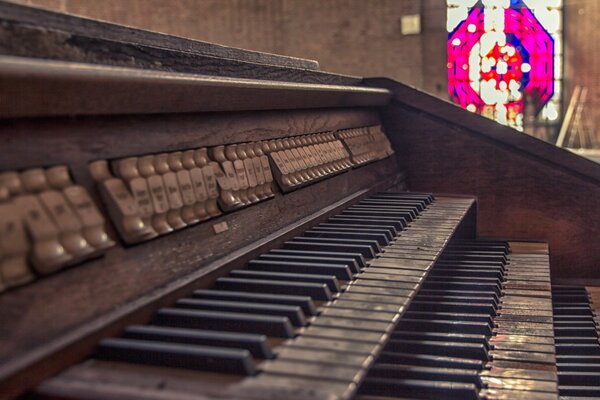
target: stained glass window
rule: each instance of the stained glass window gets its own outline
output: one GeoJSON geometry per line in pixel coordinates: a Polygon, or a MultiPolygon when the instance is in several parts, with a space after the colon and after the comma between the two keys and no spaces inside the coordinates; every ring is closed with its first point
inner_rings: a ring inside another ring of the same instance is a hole
{"type": "Polygon", "coordinates": [[[478,113],[504,124],[522,130],[524,114],[535,115],[541,120],[554,121],[558,119],[560,111],[562,72],[562,0],[447,0],[448,60],[448,86],[451,99],[470,111],[478,113]]]}

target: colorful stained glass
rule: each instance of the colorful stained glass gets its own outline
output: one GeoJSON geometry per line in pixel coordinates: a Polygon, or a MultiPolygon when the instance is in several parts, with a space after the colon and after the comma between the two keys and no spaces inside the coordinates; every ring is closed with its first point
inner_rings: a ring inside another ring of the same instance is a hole
{"type": "Polygon", "coordinates": [[[526,107],[549,121],[558,118],[560,93],[555,89],[558,81],[562,76],[560,69],[562,52],[560,10],[561,4],[560,0],[547,1],[531,0],[447,0],[448,8],[447,28],[449,32],[447,45],[449,94],[452,100],[469,110],[486,116],[499,122],[519,129],[523,129],[523,114],[526,107]]]}

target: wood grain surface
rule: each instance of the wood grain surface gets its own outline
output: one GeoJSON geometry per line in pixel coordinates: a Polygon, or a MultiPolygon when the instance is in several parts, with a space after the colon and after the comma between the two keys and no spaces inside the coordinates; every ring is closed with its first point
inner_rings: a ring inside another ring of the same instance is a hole
{"type": "Polygon", "coordinates": [[[547,143],[506,127],[433,97],[390,81],[371,81],[394,90],[394,101],[382,115],[388,134],[398,153],[398,160],[408,173],[410,189],[473,195],[478,197],[478,229],[480,235],[527,241],[544,241],[549,243],[553,279],[578,278],[582,280],[597,279],[600,275],[600,165],[547,143]]]}

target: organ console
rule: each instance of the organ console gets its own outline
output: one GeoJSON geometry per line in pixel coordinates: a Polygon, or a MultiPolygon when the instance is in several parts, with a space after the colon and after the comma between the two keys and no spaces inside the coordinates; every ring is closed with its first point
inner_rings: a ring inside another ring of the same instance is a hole
{"type": "Polygon", "coordinates": [[[599,398],[600,354],[594,298],[598,275],[600,168],[593,163],[390,80],[358,78],[321,72],[315,62],[228,48],[0,2],[0,108],[2,144],[0,170],[0,397],[55,399],[552,399],[599,398]]]}

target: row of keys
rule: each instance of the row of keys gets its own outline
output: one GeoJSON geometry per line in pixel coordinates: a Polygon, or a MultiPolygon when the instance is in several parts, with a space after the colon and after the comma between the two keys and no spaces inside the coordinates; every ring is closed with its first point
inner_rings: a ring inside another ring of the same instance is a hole
{"type": "Polygon", "coordinates": [[[355,128],[337,132],[337,136],[342,140],[348,149],[351,155],[351,160],[353,164],[357,166],[388,157],[394,153],[391,144],[383,131],[381,125],[367,127],[355,128]]]}
{"type": "Polygon", "coordinates": [[[115,244],[107,235],[105,220],[90,197],[86,189],[72,183],[67,166],[56,166],[48,169],[36,168],[20,172],[11,171],[0,174],[0,290],[10,287],[21,285],[34,279],[35,274],[45,275],[99,254],[115,244]]]}
{"type": "Polygon", "coordinates": [[[272,185],[273,177],[267,156],[263,153],[263,142],[252,142],[222,146],[217,146],[210,149],[210,154],[216,163],[215,170],[220,177],[218,180],[221,193],[219,204],[224,211],[229,211],[250,205],[273,197],[272,185]]]}
{"type": "Polygon", "coordinates": [[[271,185],[273,178],[265,154],[254,150],[261,145],[247,144],[221,146],[138,157],[132,157],[110,161],[101,160],[90,163],[90,172],[97,183],[102,197],[117,229],[125,242],[135,243],[151,239],[218,216],[224,211],[230,211],[273,197],[271,185]]]}
{"type": "Polygon", "coordinates": [[[318,133],[320,134],[307,135],[275,140],[263,143],[264,152],[268,154],[273,162],[275,178],[283,191],[287,192],[336,174],[346,171],[352,167],[350,156],[341,141],[336,138],[334,133],[318,133]]]}

